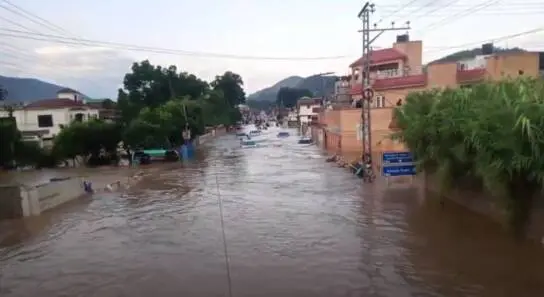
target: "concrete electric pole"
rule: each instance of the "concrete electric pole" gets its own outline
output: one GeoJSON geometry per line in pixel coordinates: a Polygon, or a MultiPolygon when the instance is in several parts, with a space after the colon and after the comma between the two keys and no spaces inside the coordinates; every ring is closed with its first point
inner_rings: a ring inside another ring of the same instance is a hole
{"type": "Polygon", "coordinates": [[[361,93],[362,97],[361,105],[362,111],[361,115],[362,123],[362,141],[363,149],[362,158],[363,162],[372,164],[372,153],[371,130],[371,102],[374,95],[374,92],[370,84],[371,46],[373,42],[386,31],[391,31],[410,30],[409,22],[406,23],[406,27],[396,28],[394,26],[394,22],[392,23],[390,28],[377,28],[377,24],[374,24],[374,28],[370,29],[370,15],[375,12],[375,5],[368,2],[367,1],[358,14],[358,18],[362,20],[363,28],[358,32],[362,32],[362,55],[363,59],[362,82],[362,86],[361,93]],[[370,35],[371,32],[377,32],[376,36],[374,36],[371,40],[370,35]]]}

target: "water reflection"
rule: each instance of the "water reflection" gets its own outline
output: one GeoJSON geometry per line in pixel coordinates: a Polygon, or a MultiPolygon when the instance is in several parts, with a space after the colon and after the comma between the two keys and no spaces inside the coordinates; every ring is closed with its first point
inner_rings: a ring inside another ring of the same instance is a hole
{"type": "Polygon", "coordinates": [[[2,296],[135,296],[227,296],[226,273],[217,195],[222,197],[232,276],[233,296],[502,296],[544,296],[544,252],[533,243],[514,243],[494,223],[448,203],[443,210],[432,203],[421,203],[417,191],[392,187],[388,189],[379,183],[367,185],[346,171],[326,162],[318,148],[298,145],[295,138],[279,140],[269,136],[268,143],[282,143],[282,147],[240,150],[238,140],[231,136],[225,136],[201,149],[200,161],[166,165],[146,176],[140,184],[123,193],[100,193],[86,203],[53,211],[31,223],[27,220],[0,224],[2,278],[0,283],[2,296]]]}
{"type": "Polygon", "coordinates": [[[541,246],[534,242],[524,242],[514,241],[495,223],[482,218],[453,203],[446,203],[444,212],[437,203],[428,202],[419,207],[410,210],[407,216],[407,220],[411,235],[403,242],[407,249],[406,257],[412,262],[419,276],[433,289],[445,296],[540,296],[544,291],[543,283],[544,277],[544,254],[541,246]]]}

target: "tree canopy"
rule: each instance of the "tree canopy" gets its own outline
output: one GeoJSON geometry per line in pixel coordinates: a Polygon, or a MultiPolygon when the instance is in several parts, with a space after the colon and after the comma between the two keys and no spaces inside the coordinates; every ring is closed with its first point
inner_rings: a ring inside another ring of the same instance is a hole
{"type": "Polygon", "coordinates": [[[298,100],[303,97],[311,97],[313,96],[312,92],[306,89],[291,88],[287,87],[282,87],[278,92],[276,100],[276,105],[283,107],[291,108],[296,106],[298,100]]]}
{"type": "Polygon", "coordinates": [[[276,106],[276,103],[273,101],[265,101],[251,100],[247,100],[246,104],[251,108],[255,109],[260,110],[268,111],[272,109],[276,106]]]}
{"type": "Polygon", "coordinates": [[[245,101],[245,94],[243,88],[243,80],[238,74],[228,71],[221,75],[216,76],[212,82],[208,83],[192,74],[185,72],[178,72],[176,66],[170,66],[166,68],[152,65],[148,60],[133,64],[131,72],[126,74],[124,80],[124,88],[118,91],[118,107],[121,113],[121,120],[125,128],[123,135],[126,144],[133,146],[171,146],[181,144],[181,131],[187,126],[191,131],[192,137],[204,133],[206,126],[227,125],[235,123],[240,117],[237,106],[245,101]]]}
{"type": "Polygon", "coordinates": [[[536,79],[521,78],[493,83],[489,82],[476,85],[469,89],[457,89],[435,90],[410,94],[403,105],[397,108],[395,116],[400,131],[393,137],[403,141],[412,152],[420,168],[437,177],[441,189],[445,191],[468,180],[475,182],[505,204],[510,224],[519,232],[526,222],[533,199],[544,187],[544,122],[542,118],[544,111],[544,81],[536,79]]]}

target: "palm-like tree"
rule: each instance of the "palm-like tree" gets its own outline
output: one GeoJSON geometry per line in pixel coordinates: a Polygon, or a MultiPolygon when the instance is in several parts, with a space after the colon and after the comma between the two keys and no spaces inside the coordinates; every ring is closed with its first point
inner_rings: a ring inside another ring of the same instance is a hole
{"type": "Polygon", "coordinates": [[[399,131],[394,134],[393,138],[402,140],[413,153],[419,168],[436,177],[442,191],[449,189],[468,179],[479,181],[485,190],[502,199],[505,203],[510,225],[517,231],[523,230],[534,198],[542,188],[544,184],[544,82],[534,79],[522,78],[514,80],[507,80],[496,83],[482,83],[470,89],[452,89],[428,91],[409,95],[405,104],[397,108],[395,116],[399,131]]]}

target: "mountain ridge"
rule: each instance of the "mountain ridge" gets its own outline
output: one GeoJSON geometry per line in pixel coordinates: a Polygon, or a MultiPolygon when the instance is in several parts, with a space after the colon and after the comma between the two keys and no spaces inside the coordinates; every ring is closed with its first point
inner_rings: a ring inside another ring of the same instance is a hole
{"type": "Polygon", "coordinates": [[[305,78],[298,76],[290,76],[277,82],[271,86],[262,89],[251,94],[247,98],[247,100],[253,101],[275,101],[277,92],[283,87],[288,87],[293,88],[305,78]]]}
{"type": "Polygon", "coordinates": [[[4,76],[0,75],[0,85],[7,91],[7,95],[4,101],[17,102],[32,102],[44,99],[56,98],[58,91],[67,87],[58,85],[34,78],[24,78],[4,76]]]}
{"type": "Polygon", "coordinates": [[[279,90],[286,87],[289,88],[306,89],[312,92],[314,96],[323,96],[323,94],[331,94],[334,90],[334,83],[338,76],[324,76],[317,74],[306,77],[296,76],[291,76],[281,80],[269,87],[263,89],[251,94],[247,97],[247,101],[263,101],[272,102],[276,101],[276,97],[279,90]]]}

